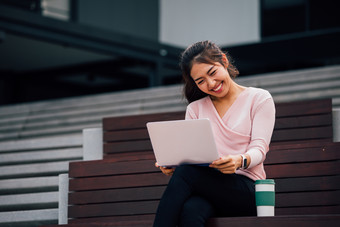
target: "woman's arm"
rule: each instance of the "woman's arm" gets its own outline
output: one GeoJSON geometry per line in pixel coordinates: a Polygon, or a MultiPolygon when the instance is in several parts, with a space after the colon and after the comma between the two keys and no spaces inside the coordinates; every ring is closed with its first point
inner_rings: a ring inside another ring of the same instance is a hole
{"type": "Polygon", "coordinates": [[[251,140],[247,149],[246,155],[250,156],[250,162],[247,168],[251,168],[263,162],[269,149],[269,146],[273,131],[275,122],[275,106],[272,98],[266,99],[263,103],[256,108],[253,114],[251,140]]]}

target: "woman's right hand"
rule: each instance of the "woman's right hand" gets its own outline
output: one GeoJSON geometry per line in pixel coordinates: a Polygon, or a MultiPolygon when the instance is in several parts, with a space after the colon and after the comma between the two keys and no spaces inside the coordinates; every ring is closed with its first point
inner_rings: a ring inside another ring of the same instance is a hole
{"type": "Polygon", "coordinates": [[[164,174],[168,176],[171,176],[173,173],[175,169],[176,168],[171,168],[163,167],[158,165],[156,161],[155,166],[160,169],[163,173],[164,174]]]}

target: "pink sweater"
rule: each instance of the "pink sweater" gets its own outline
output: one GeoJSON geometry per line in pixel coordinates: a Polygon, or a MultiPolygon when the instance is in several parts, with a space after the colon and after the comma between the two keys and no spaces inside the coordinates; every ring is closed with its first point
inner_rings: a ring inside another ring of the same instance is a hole
{"type": "Polygon", "coordinates": [[[211,122],[215,138],[218,151],[221,156],[232,154],[243,154],[247,153],[251,158],[251,162],[249,166],[246,170],[237,170],[236,173],[244,175],[254,180],[267,178],[264,169],[263,162],[269,149],[269,146],[275,122],[275,108],[273,100],[269,92],[260,88],[247,87],[239,96],[221,119],[209,96],[193,102],[188,105],[186,113],[186,119],[190,119],[209,118],[211,122]]]}

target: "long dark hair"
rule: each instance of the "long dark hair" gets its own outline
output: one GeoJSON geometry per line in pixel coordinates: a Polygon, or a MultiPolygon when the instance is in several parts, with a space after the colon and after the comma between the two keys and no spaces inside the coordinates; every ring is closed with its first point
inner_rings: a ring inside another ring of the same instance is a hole
{"type": "Polygon", "coordinates": [[[185,97],[189,103],[198,100],[208,95],[201,91],[193,80],[190,74],[193,64],[195,63],[216,64],[217,62],[224,66],[226,66],[223,60],[223,53],[227,56],[229,64],[227,65],[227,69],[231,77],[234,78],[240,73],[236,68],[231,62],[231,58],[228,54],[223,52],[216,44],[210,41],[202,41],[195,43],[188,47],[182,54],[180,60],[180,66],[182,73],[184,84],[183,92],[185,97]]]}

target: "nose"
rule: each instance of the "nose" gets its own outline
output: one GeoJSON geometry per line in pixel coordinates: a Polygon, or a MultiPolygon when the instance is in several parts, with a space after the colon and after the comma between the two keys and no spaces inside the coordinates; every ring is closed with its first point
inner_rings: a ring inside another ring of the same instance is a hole
{"type": "Polygon", "coordinates": [[[207,80],[207,82],[209,90],[214,88],[216,83],[216,81],[212,78],[208,77],[207,80]]]}

